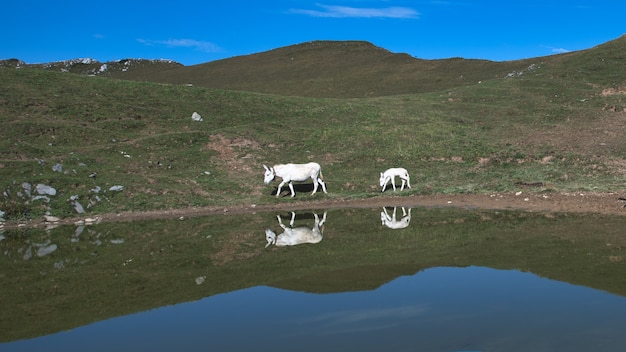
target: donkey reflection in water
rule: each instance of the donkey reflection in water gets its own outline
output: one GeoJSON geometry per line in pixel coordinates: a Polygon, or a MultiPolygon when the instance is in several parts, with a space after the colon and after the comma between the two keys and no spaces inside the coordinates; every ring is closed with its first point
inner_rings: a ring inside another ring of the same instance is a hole
{"type": "Polygon", "coordinates": [[[388,213],[386,207],[383,207],[383,211],[380,214],[382,225],[383,225],[391,229],[402,229],[408,227],[410,223],[411,219],[411,208],[408,209],[408,213],[405,209],[405,207],[401,207],[403,215],[401,219],[397,220],[396,213],[397,207],[393,207],[393,211],[391,217],[388,213]]]}
{"type": "Polygon", "coordinates": [[[291,212],[291,219],[289,227],[288,227],[282,223],[282,219],[279,214],[277,217],[280,227],[285,231],[283,233],[277,234],[270,229],[269,228],[265,230],[267,243],[266,248],[271,245],[280,246],[290,246],[307,243],[319,243],[323,238],[322,231],[321,229],[325,222],[327,213],[325,211],[321,220],[317,214],[313,213],[315,221],[314,226],[311,228],[307,226],[299,226],[294,228],[295,213],[291,212]]]}
{"type": "Polygon", "coordinates": [[[276,176],[282,178],[282,182],[278,186],[276,197],[279,197],[281,190],[285,183],[287,183],[291,191],[291,197],[296,197],[292,181],[301,182],[310,179],[313,181],[313,190],[311,194],[315,194],[318,188],[318,182],[322,187],[323,192],[327,194],[326,186],[322,179],[321,167],[318,163],[310,162],[312,163],[300,164],[279,164],[269,167],[267,165],[263,165],[265,171],[264,178],[264,182],[267,186],[276,176]]]}

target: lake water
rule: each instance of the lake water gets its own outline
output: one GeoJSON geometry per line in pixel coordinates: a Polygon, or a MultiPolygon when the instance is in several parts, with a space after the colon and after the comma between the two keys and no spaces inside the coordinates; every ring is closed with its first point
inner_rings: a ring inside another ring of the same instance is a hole
{"type": "MultiPolygon", "coordinates": [[[[32,276],[27,270],[32,265],[46,284],[35,288],[33,292],[49,290],[47,283],[53,277],[58,291],[34,299],[38,310],[48,310],[37,319],[48,319],[43,331],[59,326],[62,330],[0,343],[0,351],[172,351],[294,351],[616,351],[626,346],[625,250],[620,238],[624,219],[617,217],[552,215],[437,209],[413,209],[409,220],[400,208],[391,227],[392,208],[330,211],[325,219],[320,211],[300,212],[290,226],[290,213],[278,214],[285,228],[316,229],[316,220],[323,237],[319,242],[280,247],[267,243],[264,228],[278,234],[283,231],[275,214],[263,214],[240,217],[236,225],[227,217],[166,221],[159,224],[119,224],[92,228],[90,237],[81,235],[76,242],[76,229],[62,229],[56,233],[19,235],[24,244],[34,235],[44,249],[56,244],[58,249],[26,259],[13,234],[4,234],[3,247],[7,261],[2,279],[13,284],[29,280],[6,273],[11,267],[32,276]],[[65,293],[72,301],[55,302],[65,279],[105,281],[114,297],[108,297],[108,288],[85,289],[85,294],[65,293]],[[171,255],[172,261],[155,259],[157,250],[175,252],[179,243],[181,253],[198,259],[175,268],[181,257],[171,255]],[[66,321],[72,309],[87,312],[89,323],[68,327],[66,321]],[[117,301],[139,300],[123,307],[128,313],[100,313],[117,301]],[[92,311],[89,304],[81,304],[84,295],[107,304],[92,311]],[[141,301],[137,295],[125,295],[129,289],[150,297],[141,301]],[[167,280],[147,280],[146,270],[167,280]],[[114,280],[127,274],[126,288],[114,280]],[[94,279],[90,268],[98,268],[103,276],[94,279]],[[155,290],[172,299],[161,305],[159,295],[155,290]],[[75,252],[87,250],[87,257],[71,257],[75,252]],[[52,307],[39,302],[53,296],[52,307]],[[123,272],[137,263],[130,274],[123,272]],[[83,269],[88,275],[76,276],[83,269]]],[[[11,316],[3,315],[3,331],[11,330],[11,316]]],[[[18,303],[28,305],[27,298],[18,303]]]]}

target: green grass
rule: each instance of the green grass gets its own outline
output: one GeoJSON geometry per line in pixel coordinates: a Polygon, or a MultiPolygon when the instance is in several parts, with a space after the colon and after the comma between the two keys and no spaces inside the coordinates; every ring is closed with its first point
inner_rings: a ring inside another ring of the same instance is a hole
{"type": "MultiPolygon", "coordinates": [[[[273,81],[262,81],[268,90],[296,74],[314,75],[321,61],[328,67],[344,67],[339,54],[359,54],[350,63],[368,68],[367,85],[358,71],[336,70],[336,80],[356,89],[341,95],[330,81],[317,88],[338,98],[306,96],[310,89],[291,86],[289,96],[181,85],[130,81],[57,72],[35,68],[0,68],[0,189],[0,208],[8,213],[6,218],[35,218],[47,211],[62,217],[76,215],[68,199],[77,195],[81,204],[94,203],[87,214],[249,203],[286,202],[270,196],[271,188],[262,185],[262,164],[319,161],[329,188],[329,195],[314,195],[332,199],[370,197],[376,195],[378,173],[391,166],[403,166],[411,172],[413,188],[404,194],[429,194],[480,193],[518,190],[517,183],[544,183],[537,191],[623,191],[626,153],[622,107],[626,106],[624,94],[601,95],[603,89],[625,87],[626,66],[614,64],[622,59],[626,40],[622,38],[586,51],[522,61],[497,63],[458,59],[435,62],[411,59],[361,44],[343,47],[326,43],[318,52],[305,45],[290,47],[289,55],[297,55],[310,64],[291,67],[273,81]],[[403,85],[402,94],[390,84],[381,86],[375,82],[386,82],[390,69],[406,69],[409,61],[414,70],[430,72],[421,79],[422,88],[403,85]],[[23,182],[54,186],[59,193],[47,203],[20,197],[23,182]],[[370,88],[377,96],[346,99],[370,88]],[[472,81],[451,79],[463,72],[473,72],[472,81]],[[194,110],[204,116],[202,123],[190,120],[194,110]],[[107,191],[113,185],[125,186],[122,192],[107,191]],[[62,164],[63,172],[52,171],[55,164],[62,164]],[[90,191],[96,187],[103,189],[98,195],[90,191]]],[[[218,63],[250,70],[261,56],[281,57],[286,49],[218,63]]],[[[166,71],[193,70],[198,78],[200,68],[210,75],[213,65],[174,68],[166,71]]],[[[302,192],[298,199],[310,199],[302,192]]]]}

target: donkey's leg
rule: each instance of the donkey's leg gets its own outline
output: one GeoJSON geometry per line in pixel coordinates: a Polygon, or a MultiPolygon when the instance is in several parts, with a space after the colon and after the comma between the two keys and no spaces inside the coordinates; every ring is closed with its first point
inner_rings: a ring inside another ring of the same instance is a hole
{"type": "Polygon", "coordinates": [[[279,196],[281,192],[281,189],[282,187],[286,182],[283,180],[279,185],[277,190],[276,197],[280,197],[279,196]]]}
{"type": "Polygon", "coordinates": [[[318,177],[318,181],[322,187],[323,192],[326,193],[327,193],[327,190],[325,184],[320,177],[319,179],[318,177]]]}
{"type": "Polygon", "coordinates": [[[312,195],[316,193],[318,188],[318,185],[317,178],[315,176],[311,177],[311,178],[313,182],[313,190],[311,194],[312,195]]]}
{"type": "Polygon", "coordinates": [[[402,183],[401,188],[401,190],[402,192],[405,186],[405,179],[401,178],[402,183]]]}
{"type": "Polygon", "coordinates": [[[395,181],[395,177],[394,175],[391,179],[391,181],[394,192],[396,191],[395,181]]]}
{"type": "Polygon", "coordinates": [[[295,197],[295,193],[293,184],[290,180],[289,184],[288,184],[291,191],[291,197],[295,197]]]}

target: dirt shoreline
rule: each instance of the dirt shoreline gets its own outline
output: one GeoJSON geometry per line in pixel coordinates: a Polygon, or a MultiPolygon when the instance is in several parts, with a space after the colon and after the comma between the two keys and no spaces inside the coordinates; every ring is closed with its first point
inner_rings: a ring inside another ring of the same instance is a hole
{"type": "MultiPolygon", "coordinates": [[[[250,214],[258,212],[283,211],[291,211],[311,209],[364,208],[372,208],[388,206],[423,207],[457,207],[469,209],[518,210],[532,212],[559,213],[592,213],[608,215],[626,215],[626,196],[618,193],[590,193],[582,192],[537,194],[520,192],[516,193],[470,194],[444,195],[384,196],[373,198],[352,200],[348,199],[328,199],[299,201],[282,204],[268,204],[260,205],[248,204],[202,207],[149,211],[100,214],[96,215],[61,219],[52,223],[61,225],[72,224],[145,220],[203,216],[220,214],[225,215],[250,214]]],[[[42,219],[23,222],[8,221],[4,223],[3,228],[28,227],[35,227],[52,224],[42,219]]]]}

